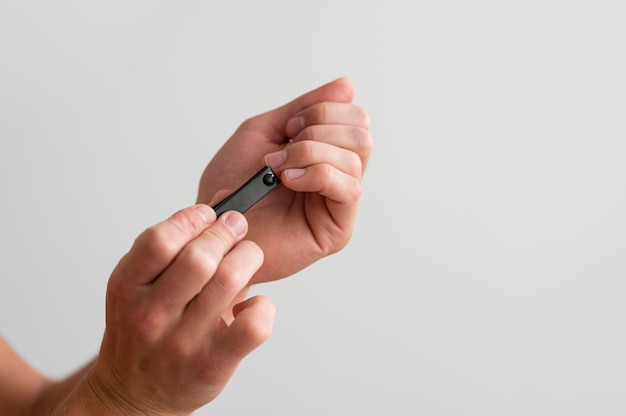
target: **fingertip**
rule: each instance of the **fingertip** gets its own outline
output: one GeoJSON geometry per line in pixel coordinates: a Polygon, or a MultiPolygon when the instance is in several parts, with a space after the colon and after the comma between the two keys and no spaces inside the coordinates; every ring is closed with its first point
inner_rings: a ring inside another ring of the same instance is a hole
{"type": "Polygon", "coordinates": [[[255,296],[237,305],[233,309],[233,314],[235,318],[235,322],[239,325],[238,331],[241,335],[245,334],[245,336],[254,347],[259,346],[269,338],[273,329],[276,315],[276,306],[270,299],[264,296],[255,296]]]}
{"type": "Polygon", "coordinates": [[[350,78],[344,76],[336,79],[329,84],[344,94],[344,100],[348,102],[352,101],[354,97],[354,93],[355,89],[354,84],[350,78]]]}
{"type": "Polygon", "coordinates": [[[218,349],[221,353],[221,359],[225,361],[233,360],[238,361],[242,359],[266,341],[271,335],[275,319],[275,314],[276,310],[273,302],[267,298],[262,296],[256,296],[238,304],[233,307],[233,314],[235,318],[225,331],[218,345],[218,349]]]}
{"type": "Polygon", "coordinates": [[[293,169],[288,169],[284,170],[282,175],[284,180],[288,182],[296,180],[300,178],[305,174],[306,170],[307,169],[301,168],[291,168],[293,169]]]}
{"type": "Polygon", "coordinates": [[[247,231],[248,225],[247,220],[244,215],[237,211],[228,211],[224,216],[224,223],[226,227],[233,237],[238,238],[244,235],[247,231]]]}
{"type": "Polygon", "coordinates": [[[264,296],[258,295],[238,304],[233,307],[233,313],[236,318],[242,311],[251,308],[257,309],[255,310],[262,315],[263,315],[266,321],[272,321],[275,319],[276,311],[276,307],[274,303],[268,298],[264,296]]]}
{"type": "Polygon", "coordinates": [[[354,84],[353,82],[349,77],[345,76],[341,76],[332,81],[340,85],[344,88],[348,89],[352,89],[354,88],[354,84]]]}
{"type": "Polygon", "coordinates": [[[209,206],[204,204],[198,204],[193,207],[196,211],[202,218],[205,224],[209,224],[215,221],[216,217],[215,211],[209,206]]]}
{"type": "Polygon", "coordinates": [[[276,172],[285,162],[287,158],[287,153],[284,149],[279,151],[267,154],[264,158],[265,165],[269,166],[276,172]]]}
{"type": "Polygon", "coordinates": [[[287,133],[287,137],[294,138],[305,128],[305,118],[302,116],[295,116],[287,121],[285,129],[287,133]]]}
{"type": "Polygon", "coordinates": [[[129,252],[120,261],[120,267],[134,284],[143,284],[153,281],[179,254],[182,249],[205,230],[216,218],[215,212],[208,205],[198,204],[183,209],[175,213],[166,220],[145,229],[135,240],[129,252]]]}

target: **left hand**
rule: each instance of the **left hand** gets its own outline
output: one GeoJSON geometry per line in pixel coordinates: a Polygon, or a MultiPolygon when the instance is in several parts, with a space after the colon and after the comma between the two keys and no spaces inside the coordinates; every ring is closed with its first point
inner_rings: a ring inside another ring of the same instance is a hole
{"type": "Polygon", "coordinates": [[[368,130],[370,122],[368,113],[352,103],[354,92],[353,84],[346,78],[340,78],[305,94],[278,108],[246,120],[222,147],[207,166],[200,181],[198,203],[214,204],[241,185],[264,165],[270,165],[282,181],[282,185],[271,192],[246,213],[249,225],[247,238],[257,243],[264,252],[264,264],[251,280],[251,284],[279,279],[293,274],[314,262],[343,248],[352,236],[361,193],[361,182],[372,148],[372,140],[368,130]]]}

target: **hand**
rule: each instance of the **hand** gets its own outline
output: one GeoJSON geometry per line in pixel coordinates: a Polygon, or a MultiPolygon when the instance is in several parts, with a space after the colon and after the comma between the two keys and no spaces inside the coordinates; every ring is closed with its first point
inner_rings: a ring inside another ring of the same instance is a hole
{"type": "Polygon", "coordinates": [[[274,317],[274,307],[266,298],[256,297],[235,305],[233,322],[222,319],[230,310],[230,306],[263,262],[263,253],[254,242],[242,240],[248,228],[245,216],[235,212],[224,213],[216,222],[214,212],[207,205],[197,205],[180,211],[167,220],[148,229],[138,237],[131,249],[121,260],[110,277],[107,293],[107,324],[99,356],[79,390],[85,393],[91,408],[95,402],[108,412],[85,414],[164,415],[186,415],[212,400],[221,392],[242,359],[269,337],[274,317]]]}
{"type": "Polygon", "coordinates": [[[265,262],[250,282],[255,283],[279,279],[291,275],[319,259],[342,249],[348,242],[352,235],[361,193],[361,180],[371,152],[372,142],[369,132],[369,115],[363,110],[352,103],[354,91],[351,81],[342,78],[314,90],[279,108],[246,120],[223,146],[204,170],[200,183],[198,202],[214,204],[241,185],[264,165],[270,165],[280,177],[283,185],[275,189],[246,213],[250,226],[248,238],[257,243],[264,252],[265,262]]]}

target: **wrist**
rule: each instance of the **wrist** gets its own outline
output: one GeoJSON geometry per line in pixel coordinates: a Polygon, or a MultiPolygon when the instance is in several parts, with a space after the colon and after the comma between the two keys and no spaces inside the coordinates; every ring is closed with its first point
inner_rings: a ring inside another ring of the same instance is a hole
{"type": "Polygon", "coordinates": [[[95,374],[95,370],[93,367],[77,385],[70,395],[54,409],[50,416],[116,416],[120,415],[131,416],[174,416],[167,413],[156,413],[143,411],[126,400],[118,393],[114,385],[103,380],[95,374]]]}
{"type": "Polygon", "coordinates": [[[71,395],[89,370],[94,362],[90,362],[70,376],[62,380],[54,381],[50,380],[46,380],[43,384],[29,407],[28,415],[33,416],[44,415],[49,416],[53,410],[57,408],[59,404],[65,401],[67,397],[71,395]]]}

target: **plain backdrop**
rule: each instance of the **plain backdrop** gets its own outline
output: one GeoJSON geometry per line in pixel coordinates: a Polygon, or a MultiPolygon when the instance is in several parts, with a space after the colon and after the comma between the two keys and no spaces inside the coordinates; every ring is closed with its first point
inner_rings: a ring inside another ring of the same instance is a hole
{"type": "Polygon", "coordinates": [[[339,76],[351,77],[356,87],[356,103],[370,112],[375,148],[363,185],[362,206],[353,240],[345,250],[288,279],[254,288],[276,302],[278,314],[272,338],[246,359],[223,394],[197,415],[626,415],[626,4],[621,0],[429,1],[134,1],[0,1],[0,333],[35,366],[52,377],[64,377],[96,355],[104,327],[104,294],[109,273],[141,230],[194,202],[200,173],[213,154],[244,119],[270,109],[339,76]]]}

